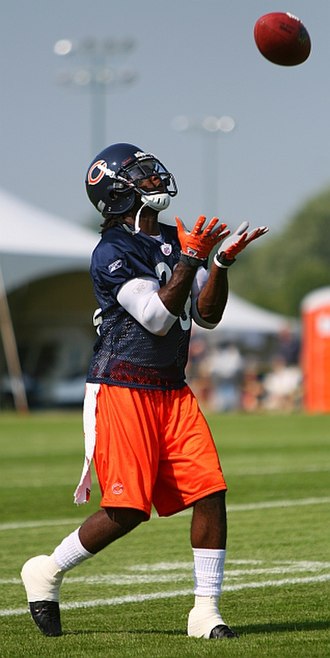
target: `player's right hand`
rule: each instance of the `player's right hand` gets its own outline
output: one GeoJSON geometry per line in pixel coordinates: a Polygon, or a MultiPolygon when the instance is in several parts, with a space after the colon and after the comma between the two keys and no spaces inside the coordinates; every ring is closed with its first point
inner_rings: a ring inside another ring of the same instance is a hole
{"type": "Polygon", "coordinates": [[[198,261],[205,261],[216,244],[221,241],[229,235],[230,231],[226,230],[227,226],[225,223],[219,223],[220,219],[213,217],[204,229],[206,217],[201,215],[196,222],[191,232],[188,231],[180,219],[176,216],[176,221],[179,241],[181,246],[181,250],[183,255],[198,261]]]}

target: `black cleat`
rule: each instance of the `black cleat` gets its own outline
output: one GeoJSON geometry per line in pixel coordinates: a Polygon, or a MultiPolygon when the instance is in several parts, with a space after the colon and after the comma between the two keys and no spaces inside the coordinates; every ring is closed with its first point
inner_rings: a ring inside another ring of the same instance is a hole
{"type": "Polygon", "coordinates": [[[239,636],[238,634],[231,629],[226,625],[216,625],[212,630],[210,634],[210,639],[229,639],[238,638],[239,636]]]}
{"type": "Polygon", "coordinates": [[[43,634],[47,636],[58,636],[62,635],[62,630],[61,625],[59,603],[54,601],[37,601],[35,602],[30,602],[29,606],[32,617],[34,621],[43,634]]]}

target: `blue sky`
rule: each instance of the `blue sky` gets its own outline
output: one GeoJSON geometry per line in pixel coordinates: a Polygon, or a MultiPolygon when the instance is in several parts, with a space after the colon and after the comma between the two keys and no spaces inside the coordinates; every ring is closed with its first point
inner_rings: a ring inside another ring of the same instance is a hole
{"type": "Polygon", "coordinates": [[[94,214],[84,189],[85,172],[95,153],[97,134],[104,132],[105,146],[113,142],[128,141],[156,154],[175,175],[180,190],[166,214],[169,219],[177,214],[190,226],[200,213],[219,215],[233,229],[245,218],[253,225],[268,224],[272,231],[279,231],[304,202],[330,184],[330,150],[329,128],[330,106],[329,66],[330,56],[330,0],[292,0],[285,6],[279,0],[139,0],[100,0],[96,3],[85,0],[12,0],[3,6],[0,25],[0,60],[1,98],[0,111],[1,187],[22,199],[63,218],[85,224],[94,214]],[[67,57],[55,56],[54,43],[65,38],[79,44],[91,37],[101,44],[106,40],[133,38],[137,44],[130,53],[110,58],[108,64],[118,71],[129,68],[136,73],[133,84],[109,88],[106,99],[106,122],[101,121],[91,107],[91,88],[58,84],[59,75],[87,68],[91,59],[78,52],[67,57]],[[288,11],[300,17],[309,31],[312,41],[312,55],[302,66],[288,68],[272,65],[261,56],[254,43],[253,26],[258,17],[271,11],[288,11]],[[200,127],[204,117],[211,116],[232,116],[236,125],[232,132],[211,135],[200,127]],[[174,117],[189,116],[198,126],[180,133],[173,128],[174,117]]]}

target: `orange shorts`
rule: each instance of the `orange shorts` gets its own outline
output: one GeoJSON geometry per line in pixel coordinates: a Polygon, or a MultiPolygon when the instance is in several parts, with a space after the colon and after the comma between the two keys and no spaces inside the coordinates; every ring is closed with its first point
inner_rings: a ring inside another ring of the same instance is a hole
{"type": "Polygon", "coordinates": [[[199,408],[196,399],[188,386],[179,390],[161,391],[101,385],[97,396],[96,413],[96,441],[94,455],[94,464],[102,494],[101,507],[124,507],[142,510],[150,517],[152,503],[160,516],[168,516],[184,509],[200,498],[220,490],[226,490],[226,485],[213,439],[207,423],[199,408]]]}

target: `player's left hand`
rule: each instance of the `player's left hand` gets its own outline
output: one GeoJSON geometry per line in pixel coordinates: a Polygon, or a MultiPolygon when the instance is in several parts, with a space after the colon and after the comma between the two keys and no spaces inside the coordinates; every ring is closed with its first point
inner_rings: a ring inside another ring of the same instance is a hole
{"type": "Polygon", "coordinates": [[[244,221],[236,230],[233,234],[228,237],[224,241],[219,248],[217,253],[214,257],[214,261],[218,267],[227,268],[233,263],[234,263],[237,255],[246,248],[248,244],[268,232],[268,227],[264,226],[256,228],[249,232],[248,233],[249,222],[244,221]]]}
{"type": "Polygon", "coordinates": [[[182,255],[191,259],[196,259],[198,266],[198,261],[205,261],[216,244],[228,236],[230,232],[225,223],[221,223],[219,219],[214,216],[204,229],[206,217],[201,215],[196,222],[191,232],[188,231],[180,219],[176,216],[176,221],[179,241],[181,246],[182,255]]]}

